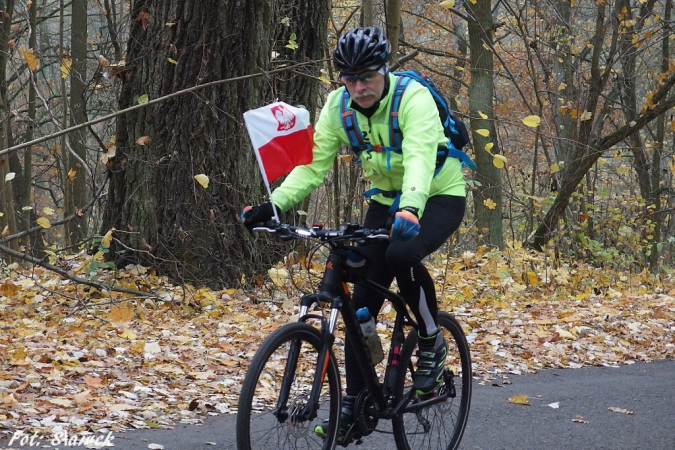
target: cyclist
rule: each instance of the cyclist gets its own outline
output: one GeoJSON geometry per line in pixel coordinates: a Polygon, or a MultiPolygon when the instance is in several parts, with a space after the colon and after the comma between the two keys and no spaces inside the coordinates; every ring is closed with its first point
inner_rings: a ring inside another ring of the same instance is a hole
{"type": "MultiPolygon", "coordinates": [[[[436,295],[434,281],[422,262],[423,258],[437,250],[460,225],[465,211],[465,183],[459,159],[438,157],[439,149],[447,143],[434,100],[428,89],[416,82],[408,86],[402,98],[398,116],[403,138],[400,154],[382,148],[389,145],[390,105],[397,76],[389,71],[390,42],[377,27],[358,27],[341,35],[333,54],[333,61],[344,86],[331,93],[321,111],[314,133],[313,161],[309,164],[296,167],[273,193],[271,199],[279,210],[286,211],[303,199],[321,184],[342,144],[349,145],[349,140],[341,120],[341,100],[345,88],[350,96],[350,107],[364,137],[370,148],[361,152],[359,158],[365,175],[373,188],[363,226],[370,228],[391,227],[391,239],[361,247],[369,263],[362,270],[364,276],[383,286],[389,286],[395,277],[399,289],[419,324],[419,355],[412,386],[421,395],[430,394],[439,386],[448,346],[438,328],[436,295]]],[[[345,344],[346,393],[341,412],[340,425],[342,429],[351,424],[355,399],[365,384],[349,341],[345,344]]],[[[385,300],[356,283],[353,295],[354,308],[368,307],[375,318],[385,300]]],[[[245,207],[241,221],[248,227],[271,219],[274,214],[272,204],[267,202],[255,207],[245,207]]]]}

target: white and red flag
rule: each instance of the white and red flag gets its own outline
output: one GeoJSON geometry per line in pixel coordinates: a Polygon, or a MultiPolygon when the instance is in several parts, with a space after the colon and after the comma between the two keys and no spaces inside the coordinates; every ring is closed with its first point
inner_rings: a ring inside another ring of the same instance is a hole
{"type": "Polygon", "coordinates": [[[283,102],[277,102],[263,107],[245,112],[243,117],[264,179],[267,184],[288,173],[297,166],[312,163],[313,131],[309,117],[309,112],[305,109],[293,107],[283,102]]]}

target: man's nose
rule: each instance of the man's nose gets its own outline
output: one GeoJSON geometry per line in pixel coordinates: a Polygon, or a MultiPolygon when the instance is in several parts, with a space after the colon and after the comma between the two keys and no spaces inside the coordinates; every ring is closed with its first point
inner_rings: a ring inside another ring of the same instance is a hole
{"type": "Polygon", "coordinates": [[[368,88],[366,83],[365,82],[361,80],[357,80],[355,85],[355,89],[358,91],[362,91],[367,89],[368,88]]]}

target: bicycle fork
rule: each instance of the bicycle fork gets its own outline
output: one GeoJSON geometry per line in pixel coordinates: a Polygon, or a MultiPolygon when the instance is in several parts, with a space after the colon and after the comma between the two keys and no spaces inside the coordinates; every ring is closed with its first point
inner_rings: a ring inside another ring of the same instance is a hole
{"type": "Polygon", "coordinates": [[[332,303],[336,300],[325,294],[321,293],[304,296],[302,301],[299,316],[301,321],[305,322],[311,318],[319,319],[322,323],[321,330],[322,335],[321,339],[322,345],[319,351],[311,391],[308,399],[304,406],[297,405],[289,412],[287,403],[296,371],[302,345],[302,338],[291,342],[286,363],[275,414],[279,422],[284,422],[290,418],[293,424],[313,420],[317,415],[322,387],[324,383],[331,356],[331,349],[335,339],[334,332],[338,319],[339,308],[332,308],[328,319],[318,315],[308,313],[309,307],[315,303],[328,301],[332,303]]]}

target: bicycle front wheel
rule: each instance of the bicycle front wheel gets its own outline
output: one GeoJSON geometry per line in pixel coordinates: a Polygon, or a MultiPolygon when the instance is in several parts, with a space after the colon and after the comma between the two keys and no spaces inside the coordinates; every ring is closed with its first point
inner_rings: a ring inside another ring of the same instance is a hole
{"type": "Polygon", "coordinates": [[[340,383],[338,367],[332,352],[326,364],[319,365],[318,360],[321,343],[321,335],[317,329],[306,323],[291,323],[281,327],[267,337],[252,360],[244,380],[239,399],[237,418],[237,450],[318,449],[334,449],[337,432],[335,425],[338,421],[340,404],[340,383]],[[305,408],[309,400],[315,372],[325,368],[326,373],[316,408],[308,417],[305,408]],[[313,429],[327,419],[332,426],[325,437],[320,437],[313,429]]]}
{"type": "MultiPolygon", "coordinates": [[[[426,407],[416,409],[415,404],[429,399],[414,398],[409,407],[407,412],[393,420],[393,429],[397,447],[404,450],[415,449],[454,450],[458,448],[467,423],[472,390],[472,374],[469,347],[461,326],[451,314],[441,311],[438,315],[439,325],[448,345],[448,351],[444,380],[436,397],[445,399],[426,407]]],[[[399,399],[412,387],[412,375],[416,360],[414,353],[417,347],[418,338],[415,332],[411,332],[406,339],[401,352],[401,364],[407,370],[399,372],[395,394],[399,399]]]]}

